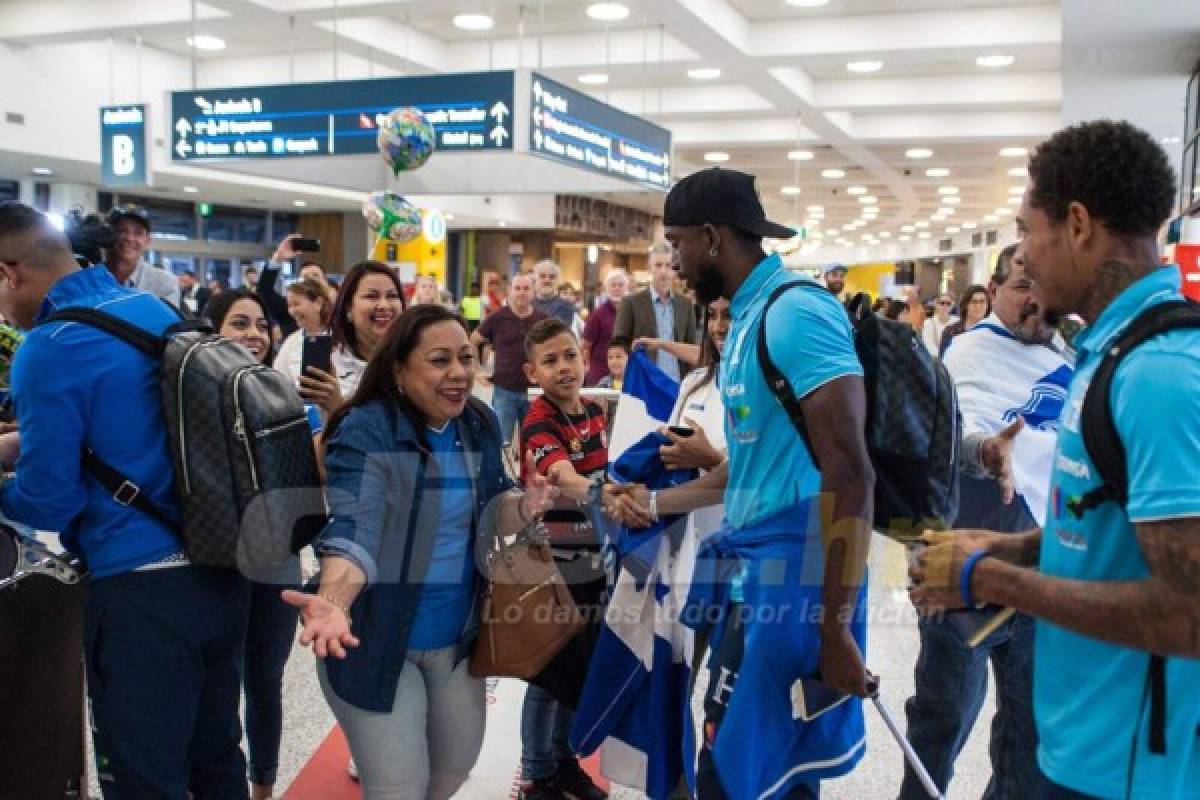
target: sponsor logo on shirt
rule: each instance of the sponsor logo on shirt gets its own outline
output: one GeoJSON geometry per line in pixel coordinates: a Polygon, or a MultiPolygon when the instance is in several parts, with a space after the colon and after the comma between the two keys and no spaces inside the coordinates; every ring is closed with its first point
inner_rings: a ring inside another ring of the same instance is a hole
{"type": "Polygon", "coordinates": [[[1071,459],[1060,453],[1056,459],[1056,467],[1062,472],[1076,478],[1087,481],[1091,481],[1091,473],[1087,464],[1082,462],[1071,459]]]}

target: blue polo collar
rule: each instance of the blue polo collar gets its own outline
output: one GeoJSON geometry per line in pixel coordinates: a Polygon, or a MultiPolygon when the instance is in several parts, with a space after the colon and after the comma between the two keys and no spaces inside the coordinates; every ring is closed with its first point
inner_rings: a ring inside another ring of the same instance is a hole
{"type": "Polygon", "coordinates": [[[764,290],[781,271],[785,269],[781,257],[777,254],[771,254],[759,263],[751,272],[733,297],[731,303],[731,314],[735,319],[741,317],[749,310],[760,305],[760,301],[766,301],[764,290]]]}
{"type": "Polygon", "coordinates": [[[1075,339],[1075,344],[1081,355],[1085,352],[1089,354],[1105,350],[1128,326],[1140,313],[1154,305],[1176,298],[1181,295],[1182,277],[1177,266],[1169,265],[1158,269],[1140,279],[1121,292],[1103,311],[1094,324],[1083,329],[1075,339]]]}

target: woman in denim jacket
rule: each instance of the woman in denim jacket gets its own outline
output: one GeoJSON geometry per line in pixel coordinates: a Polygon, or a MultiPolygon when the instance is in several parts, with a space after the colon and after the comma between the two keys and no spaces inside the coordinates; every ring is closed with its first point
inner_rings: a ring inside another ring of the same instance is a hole
{"type": "Polygon", "coordinates": [[[425,800],[451,797],[464,782],[480,751],[485,723],[484,680],[469,676],[466,659],[478,628],[477,606],[484,581],[472,547],[477,533],[513,533],[551,504],[555,490],[541,480],[525,494],[515,491],[502,466],[499,425],[492,411],[470,396],[477,364],[461,318],[438,305],[423,305],[401,313],[370,360],[356,394],[328,423],[326,463],[331,520],[315,545],[323,563],[316,595],[285,591],[285,599],[300,608],[303,622],[302,644],[314,646],[322,690],[345,733],[360,776],[365,800],[425,800]]]}

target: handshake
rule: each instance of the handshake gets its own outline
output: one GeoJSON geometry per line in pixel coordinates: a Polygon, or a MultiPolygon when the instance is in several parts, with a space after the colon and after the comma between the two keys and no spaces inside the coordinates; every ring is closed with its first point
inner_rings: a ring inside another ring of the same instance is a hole
{"type": "Polygon", "coordinates": [[[642,484],[631,484],[605,483],[602,488],[600,501],[602,509],[607,516],[626,527],[639,529],[649,527],[658,521],[657,496],[642,484]]]}

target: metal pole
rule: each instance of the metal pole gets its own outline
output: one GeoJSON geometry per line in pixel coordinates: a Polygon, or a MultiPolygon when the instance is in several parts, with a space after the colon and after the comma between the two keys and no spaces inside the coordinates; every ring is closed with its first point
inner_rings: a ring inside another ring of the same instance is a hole
{"type": "Polygon", "coordinates": [[[909,742],[879,698],[879,682],[877,677],[871,675],[868,682],[868,687],[871,691],[870,698],[885,724],[901,748],[907,761],[921,782],[927,793],[936,800],[945,800],[944,796],[939,789],[909,742]]]}
{"type": "Polygon", "coordinates": [[[191,89],[194,90],[197,88],[197,68],[196,49],[195,45],[197,33],[197,0],[191,0],[190,5],[190,18],[192,39],[192,43],[190,55],[191,89]]]}
{"type": "Polygon", "coordinates": [[[338,81],[339,73],[338,65],[339,49],[339,40],[338,25],[339,21],[338,4],[338,0],[334,0],[332,5],[333,11],[333,79],[338,81]]]}
{"type": "Polygon", "coordinates": [[[296,19],[294,15],[289,15],[289,83],[295,83],[295,33],[296,19]]]}

